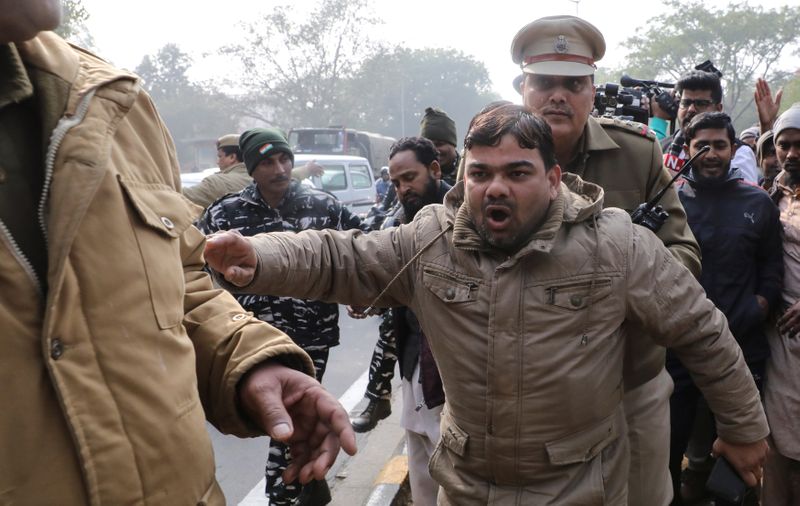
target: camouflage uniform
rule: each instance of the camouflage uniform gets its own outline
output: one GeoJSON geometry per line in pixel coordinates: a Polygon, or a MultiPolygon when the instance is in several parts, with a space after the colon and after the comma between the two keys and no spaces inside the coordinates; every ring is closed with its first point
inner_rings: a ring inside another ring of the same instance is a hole
{"type": "MultiPolygon", "coordinates": [[[[392,309],[386,309],[380,316],[382,321],[379,326],[379,337],[372,355],[369,371],[369,378],[365,395],[369,400],[391,399],[391,382],[394,376],[394,371],[397,360],[397,347],[392,309]]],[[[400,203],[396,203],[388,212],[380,227],[382,229],[391,228],[397,226],[401,223],[399,219],[403,212],[400,203]]]]}
{"type": "MultiPolygon", "coordinates": [[[[221,230],[238,230],[242,235],[249,236],[267,232],[297,232],[310,229],[316,230],[330,229],[344,230],[363,227],[360,219],[346,208],[332,195],[322,191],[306,187],[294,180],[277,208],[272,208],[261,196],[254,182],[240,192],[226,195],[209,206],[199,223],[199,228],[206,234],[221,230]]],[[[328,358],[329,348],[339,344],[338,305],[324,302],[260,295],[240,294],[235,296],[242,306],[261,320],[269,323],[287,334],[308,353],[314,363],[317,380],[322,380],[328,358]]],[[[266,470],[266,491],[272,505],[292,505],[302,490],[298,482],[288,485],[283,483],[281,476],[290,459],[288,446],[275,441],[270,441],[266,470]]]]}

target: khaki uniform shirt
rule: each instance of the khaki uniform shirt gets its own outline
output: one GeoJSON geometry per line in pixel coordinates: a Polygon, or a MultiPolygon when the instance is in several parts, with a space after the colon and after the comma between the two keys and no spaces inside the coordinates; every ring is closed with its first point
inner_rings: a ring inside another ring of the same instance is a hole
{"type": "Polygon", "coordinates": [[[246,168],[243,162],[239,162],[217,173],[207,176],[198,184],[192,187],[183,189],[182,192],[191,201],[205,209],[211,204],[220,198],[231,193],[238,193],[254,180],[248,173],[246,168]]]}

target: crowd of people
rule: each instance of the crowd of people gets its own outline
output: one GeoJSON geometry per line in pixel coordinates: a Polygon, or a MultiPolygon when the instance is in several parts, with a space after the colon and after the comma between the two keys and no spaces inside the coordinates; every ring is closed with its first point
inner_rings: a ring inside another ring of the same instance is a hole
{"type": "Polygon", "coordinates": [[[411,491],[414,504],[681,505],[714,498],[716,504],[800,505],[800,340],[800,104],[781,110],[781,95],[760,78],[754,98],[760,123],[737,134],[723,106],[720,75],[692,69],[675,85],[676,117],[654,104],[651,128],[626,119],[593,116],[595,63],[605,55],[605,40],[596,26],[575,16],[551,16],[528,23],[512,38],[511,55],[523,74],[515,83],[523,104],[490,102],[467,124],[460,154],[456,125],[446,112],[431,106],[423,112],[419,135],[396,141],[380,174],[374,219],[361,219],[330,194],[299,182],[325,169],[313,162],[294,168],[294,154],[281,129],[261,126],[217,140],[219,172],[182,191],[170,136],[136,78],[47,32],[59,23],[59,0],[0,1],[0,319],[2,323],[0,504],[224,504],[204,420],[239,436],[270,435],[265,490],[271,505],[326,505],[332,498],[325,476],[340,449],[355,453],[355,432],[369,431],[391,411],[391,379],[399,361],[411,491]],[[321,384],[330,348],[339,341],[338,304],[347,304],[351,317],[381,317],[363,412],[351,418],[321,384]],[[726,462],[743,483],[740,489],[714,479],[726,462]],[[630,214],[658,196],[658,207],[646,208],[643,219],[630,214]]]}

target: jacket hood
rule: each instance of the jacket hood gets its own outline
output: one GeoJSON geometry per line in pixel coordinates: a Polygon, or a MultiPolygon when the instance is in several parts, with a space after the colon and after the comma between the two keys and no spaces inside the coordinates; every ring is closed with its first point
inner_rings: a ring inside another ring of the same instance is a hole
{"type": "MultiPolygon", "coordinates": [[[[564,223],[577,223],[589,220],[603,209],[603,189],[598,185],[584,181],[577,175],[564,172],[557,197],[551,204],[543,224],[531,237],[527,245],[521,248],[517,255],[535,249],[548,252],[558,231],[564,223]]],[[[464,198],[464,180],[457,183],[445,198],[445,206],[453,220],[447,219],[453,226],[453,244],[457,247],[465,249],[482,250],[490,249],[475,229],[474,221],[464,198]]]]}

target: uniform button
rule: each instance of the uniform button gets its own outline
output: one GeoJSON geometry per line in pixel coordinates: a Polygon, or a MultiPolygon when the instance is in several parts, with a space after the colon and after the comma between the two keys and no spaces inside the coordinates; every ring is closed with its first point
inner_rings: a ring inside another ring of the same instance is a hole
{"type": "Polygon", "coordinates": [[[572,295],[570,298],[570,302],[572,306],[577,307],[581,306],[583,299],[580,295],[572,295]]]}
{"type": "Polygon", "coordinates": [[[56,338],[51,341],[50,350],[50,355],[53,360],[58,360],[63,354],[64,350],[63,345],[60,339],[56,338]]]}
{"type": "Polygon", "coordinates": [[[240,321],[248,317],[247,316],[246,314],[237,314],[232,317],[233,322],[234,321],[240,321]]]}
{"type": "Polygon", "coordinates": [[[447,300],[451,300],[454,299],[455,295],[455,289],[451,287],[446,290],[445,296],[447,300]]]}
{"type": "Polygon", "coordinates": [[[163,225],[168,229],[172,229],[174,228],[174,224],[169,218],[165,217],[161,217],[160,219],[163,225]]]}

